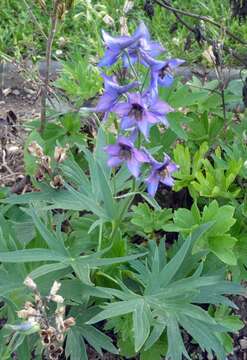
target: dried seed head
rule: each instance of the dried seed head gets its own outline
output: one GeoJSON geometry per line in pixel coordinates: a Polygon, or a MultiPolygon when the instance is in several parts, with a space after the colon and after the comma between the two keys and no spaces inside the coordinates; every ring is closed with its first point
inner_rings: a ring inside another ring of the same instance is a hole
{"type": "Polygon", "coordinates": [[[52,171],[51,166],[51,158],[48,156],[43,156],[41,159],[40,164],[40,168],[43,172],[49,174],[50,176],[52,171]]]}
{"type": "Polygon", "coordinates": [[[61,347],[59,347],[56,351],[58,355],[61,355],[63,352],[63,348],[61,347]]]}
{"type": "Polygon", "coordinates": [[[110,26],[113,27],[114,27],[115,23],[113,18],[107,14],[102,18],[104,19],[102,19],[105,24],[110,26]]]}
{"type": "Polygon", "coordinates": [[[62,296],[58,295],[54,295],[49,298],[52,300],[52,301],[57,303],[58,304],[62,304],[64,302],[64,298],[62,296]]]}
{"type": "Polygon", "coordinates": [[[37,289],[37,286],[35,282],[33,281],[31,277],[27,277],[24,281],[24,285],[28,287],[30,289],[34,291],[38,290],[37,289]]]}
{"type": "Polygon", "coordinates": [[[47,330],[43,330],[45,329],[41,330],[40,335],[43,337],[47,336],[47,330]]]}
{"type": "Polygon", "coordinates": [[[45,346],[50,343],[50,338],[48,336],[44,336],[42,340],[42,342],[45,346]]]}
{"type": "Polygon", "coordinates": [[[28,147],[28,152],[29,150],[30,154],[38,158],[42,158],[44,156],[43,149],[36,141],[33,141],[28,147]]]}
{"type": "Polygon", "coordinates": [[[55,314],[58,315],[63,316],[65,313],[65,306],[63,305],[59,305],[57,309],[56,310],[55,314]]]}
{"type": "Polygon", "coordinates": [[[50,344],[48,349],[50,349],[48,350],[53,352],[56,348],[54,344],[50,344]]]}
{"type": "Polygon", "coordinates": [[[74,1],[76,0],[66,0],[65,3],[66,10],[68,10],[74,5],[74,1]]]}
{"type": "Polygon", "coordinates": [[[29,301],[25,302],[24,308],[27,310],[30,308],[34,308],[34,304],[29,301]]]}
{"type": "Polygon", "coordinates": [[[35,175],[35,179],[40,182],[44,179],[44,173],[43,169],[39,168],[36,173],[35,175]]]}
{"type": "Polygon", "coordinates": [[[46,9],[46,1],[44,0],[37,0],[38,3],[40,7],[44,10],[46,9]]]}
{"type": "Polygon", "coordinates": [[[32,316],[32,318],[36,316],[37,316],[37,310],[33,308],[29,307],[31,308],[21,310],[17,312],[17,316],[20,318],[25,319],[29,319],[29,321],[32,316]]]}
{"type": "Polygon", "coordinates": [[[120,23],[120,32],[122,36],[126,36],[129,35],[127,22],[127,18],[123,16],[121,16],[119,21],[120,23]]]}
{"type": "Polygon", "coordinates": [[[133,8],[134,4],[134,2],[129,0],[126,0],[124,4],[123,11],[124,14],[126,14],[133,8]]]}
{"type": "Polygon", "coordinates": [[[213,47],[210,45],[202,54],[205,59],[210,63],[208,64],[212,64],[215,65],[216,63],[216,59],[213,51],[213,47]]]}
{"type": "Polygon", "coordinates": [[[68,149],[68,146],[65,147],[65,148],[58,146],[56,146],[54,152],[54,160],[59,163],[62,163],[66,158],[66,153],[68,149]]]}
{"type": "Polygon", "coordinates": [[[66,10],[65,4],[60,2],[57,7],[57,13],[56,11],[58,19],[61,20],[65,14],[66,10]]]}
{"type": "Polygon", "coordinates": [[[75,323],[76,323],[74,318],[72,317],[70,317],[65,320],[64,321],[64,326],[67,331],[70,327],[71,327],[75,325],[75,323]]]}
{"type": "Polygon", "coordinates": [[[61,333],[57,335],[57,340],[59,343],[63,343],[64,339],[64,337],[63,333],[61,333]]]}
{"type": "Polygon", "coordinates": [[[40,294],[35,294],[35,298],[34,296],[36,306],[41,307],[42,305],[42,300],[40,294]]]}
{"type": "Polygon", "coordinates": [[[50,181],[50,186],[55,189],[58,189],[62,187],[64,183],[64,182],[61,176],[59,175],[55,175],[57,176],[54,176],[53,180],[50,181]]]}
{"type": "Polygon", "coordinates": [[[24,310],[17,311],[17,315],[19,318],[26,319],[28,318],[28,310],[22,309],[24,310]]]}
{"type": "Polygon", "coordinates": [[[56,281],[55,280],[51,288],[50,292],[50,296],[52,296],[56,295],[59,290],[61,286],[61,283],[60,283],[56,281]]]}

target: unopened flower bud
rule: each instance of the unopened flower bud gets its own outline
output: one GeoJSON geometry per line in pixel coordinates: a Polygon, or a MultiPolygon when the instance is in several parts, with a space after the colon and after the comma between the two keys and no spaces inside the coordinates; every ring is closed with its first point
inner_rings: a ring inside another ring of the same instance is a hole
{"type": "Polygon", "coordinates": [[[68,149],[68,146],[65,147],[65,148],[58,146],[56,146],[54,152],[54,160],[59,163],[63,162],[66,158],[66,153],[68,149]]]}
{"type": "Polygon", "coordinates": [[[43,150],[41,146],[35,141],[33,141],[28,147],[28,152],[29,150],[30,154],[36,157],[40,158],[44,156],[43,150]]]}
{"type": "Polygon", "coordinates": [[[37,289],[37,286],[35,282],[33,281],[31,277],[27,277],[24,281],[24,285],[28,287],[30,289],[34,291],[38,290],[37,289]]]}

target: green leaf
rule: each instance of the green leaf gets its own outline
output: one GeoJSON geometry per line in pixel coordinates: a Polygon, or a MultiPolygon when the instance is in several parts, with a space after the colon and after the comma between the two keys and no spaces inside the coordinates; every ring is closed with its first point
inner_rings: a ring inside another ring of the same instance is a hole
{"type": "Polygon", "coordinates": [[[46,261],[50,261],[54,262],[55,261],[62,262],[68,259],[67,258],[67,257],[62,256],[61,254],[51,250],[40,248],[42,249],[30,249],[20,250],[8,252],[0,252],[0,261],[4,263],[16,263],[33,262],[46,261]]]}
{"type": "Polygon", "coordinates": [[[53,264],[47,264],[39,267],[32,271],[29,275],[32,279],[35,279],[45,275],[51,272],[64,269],[68,267],[68,265],[63,263],[55,263],[53,264]]]}
{"type": "Polygon", "coordinates": [[[167,335],[168,339],[168,346],[167,355],[166,353],[167,358],[171,357],[172,360],[182,360],[182,356],[184,355],[187,359],[190,359],[184,346],[183,340],[181,335],[177,321],[176,321],[175,317],[171,316],[168,319],[167,335]]]}
{"type": "Polygon", "coordinates": [[[24,209],[23,209],[25,212],[31,216],[36,227],[45,241],[47,245],[50,249],[60,253],[66,256],[67,254],[66,248],[59,238],[54,235],[43,223],[38,215],[36,210],[33,208],[28,209],[30,210],[24,209]]]}
{"type": "Polygon", "coordinates": [[[88,324],[93,324],[100,321],[118,316],[120,316],[131,313],[134,311],[137,301],[136,299],[132,299],[134,300],[116,302],[111,304],[108,304],[105,310],[104,310],[97,315],[95,316],[86,323],[88,324]]]}
{"type": "Polygon", "coordinates": [[[112,344],[112,340],[107,336],[96,328],[92,326],[88,325],[84,325],[83,327],[78,326],[81,333],[88,343],[101,355],[103,355],[101,349],[103,349],[109,352],[114,354],[118,354],[119,353],[115,346],[112,344]]]}
{"type": "Polygon", "coordinates": [[[137,352],[141,349],[148,337],[150,332],[150,319],[149,321],[150,315],[149,317],[150,310],[143,300],[140,300],[140,301],[136,303],[135,308],[133,312],[133,325],[135,337],[135,351],[137,352]]]}
{"type": "Polygon", "coordinates": [[[67,335],[66,340],[66,346],[65,351],[66,357],[71,359],[72,360],[88,360],[87,352],[85,343],[81,335],[79,330],[75,326],[71,328],[70,328],[67,335]]]}

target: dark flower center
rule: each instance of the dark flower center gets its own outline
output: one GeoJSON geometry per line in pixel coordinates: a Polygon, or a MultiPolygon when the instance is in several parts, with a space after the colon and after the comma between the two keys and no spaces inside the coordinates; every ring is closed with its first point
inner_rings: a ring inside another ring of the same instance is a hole
{"type": "Polygon", "coordinates": [[[121,148],[119,154],[119,158],[123,160],[127,160],[131,159],[132,154],[131,149],[131,148],[125,145],[121,145],[121,148]]]}
{"type": "Polygon", "coordinates": [[[133,103],[129,115],[134,116],[134,118],[138,121],[142,120],[143,113],[144,109],[143,108],[140,104],[136,103],[133,103]]]}
{"type": "Polygon", "coordinates": [[[158,169],[158,174],[163,178],[167,177],[169,174],[167,167],[167,165],[165,165],[161,167],[158,169]]]}
{"type": "Polygon", "coordinates": [[[162,69],[161,68],[159,72],[159,76],[162,80],[167,74],[171,73],[171,69],[168,63],[167,65],[165,65],[162,69]]]}

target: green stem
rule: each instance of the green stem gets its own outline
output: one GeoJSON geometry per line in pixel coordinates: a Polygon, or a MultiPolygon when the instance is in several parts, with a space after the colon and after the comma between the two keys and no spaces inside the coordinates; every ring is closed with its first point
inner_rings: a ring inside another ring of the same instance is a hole
{"type": "Polygon", "coordinates": [[[150,71],[149,67],[146,72],[145,77],[142,84],[141,88],[141,92],[142,94],[145,84],[145,83],[149,74],[150,71]]]}
{"type": "MultiPolygon", "coordinates": [[[[127,57],[128,61],[129,64],[134,76],[137,82],[138,81],[139,81],[138,73],[137,73],[135,68],[131,62],[129,55],[127,51],[124,52],[127,57]]],[[[139,92],[141,92],[140,90],[140,86],[138,84],[139,92]]]]}
{"type": "MultiPolygon", "coordinates": [[[[128,202],[127,200],[126,203],[121,212],[117,220],[112,222],[112,231],[110,236],[110,240],[113,240],[116,234],[117,230],[118,230],[123,218],[124,218],[126,211],[129,207],[131,204],[133,200],[135,195],[131,196],[128,202]]],[[[134,177],[133,179],[131,192],[135,192],[136,188],[136,181],[134,177]]]]}
{"type": "Polygon", "coordinates": [[[99,230],[99,234],[98,249],[96,250],[100,251],[102,247],[103,232],[103,224],[100,224],[99,230]]]}

